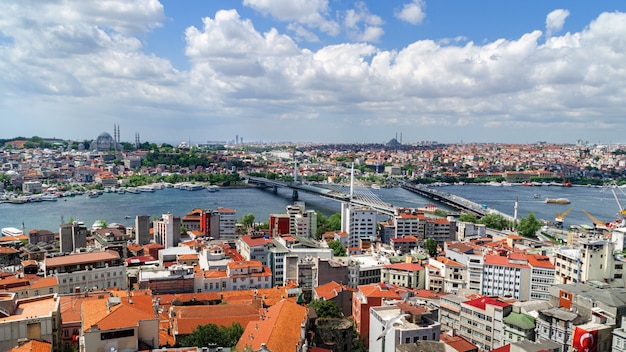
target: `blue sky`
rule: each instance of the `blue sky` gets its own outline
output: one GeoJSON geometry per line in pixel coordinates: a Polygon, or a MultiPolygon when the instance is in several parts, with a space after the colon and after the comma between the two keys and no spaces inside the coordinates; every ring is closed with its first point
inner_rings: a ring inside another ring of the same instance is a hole
{"type": "Polygon", "coordinates": [[[39,136],[89,140],[119,124],[122,141],[133,141],[137,132],[142,141],[177,143],[233,140],[237,134],[246,142],[385,142],[401,133],[404,143],[432,140],[448,143],[469,142],[532,143],[538,141],[573,144],[580,139],[592,143],[625,143],[626,89],[626,3],[619,1],[494,1],[409,0],[369,1],[299,0],[186,1],[178,0],[105,0],[97,2],[0,0],[0,109],[3,119],[0,138],[39,136]]]}

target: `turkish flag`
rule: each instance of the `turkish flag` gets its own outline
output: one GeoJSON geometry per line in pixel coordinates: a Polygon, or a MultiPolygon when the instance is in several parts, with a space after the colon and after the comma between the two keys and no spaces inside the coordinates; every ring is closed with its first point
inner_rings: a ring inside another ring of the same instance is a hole
{"type": "Polygon", "coordinates": [[[597,330],[591,331],[587,331],[576,326],[573,338],[573,348],[577,349],[580,352],[597,352],[598,332],[597,330]]]}

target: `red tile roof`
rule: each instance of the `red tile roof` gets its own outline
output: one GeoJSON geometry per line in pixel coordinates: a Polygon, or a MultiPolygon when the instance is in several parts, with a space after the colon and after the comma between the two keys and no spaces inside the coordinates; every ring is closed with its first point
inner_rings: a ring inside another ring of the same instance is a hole
{"type": "Polygon", "coordinates": [[[500,307],[506,307],[510,305],[509,303],[503,302],[497,299],[492,297],[484,296],[485,297],[481,297],[471,300],[469,300],[465,302],[464,303],[482,310],[485,310],[486,306],[489,305],[500,307]]]}
{"type": "Polygon", "coordinates": [[[242,350],[248,345],[254,350],[259,350],[262,343],[266,345],[266,348],[272,351],[291,351],[300,343],[301,325],[306,319],[307,315],[307,308],[287,300],[282,300],[267,310],[264,320],[254,321],[250,322],[247,326],[237,345],[237,349],[242,350]]]}

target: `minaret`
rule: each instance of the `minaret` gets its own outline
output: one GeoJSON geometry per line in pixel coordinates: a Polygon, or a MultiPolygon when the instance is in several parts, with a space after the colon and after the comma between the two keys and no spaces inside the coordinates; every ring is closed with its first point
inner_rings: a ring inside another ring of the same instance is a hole
{"type": "Polygon", "coordinates": [[[516,228],[518,215],[518,199],[517,196],[514,205],[514,222],[513,227],[516,228]]]}
{"type": "Polygon", "coordinates": [[[352,200],[354,191],[354,163],[352,163],[351,171],[350,184],[350,200],[352,200]]]}
{"type": "Polygon", "coordinates": [[[293,154],[294,166],[293,177],[294,181],[293,182],[295,186],[297,183],[297,179],[298,175],[297,170],[297,162],[295,150],[293,154]]]}

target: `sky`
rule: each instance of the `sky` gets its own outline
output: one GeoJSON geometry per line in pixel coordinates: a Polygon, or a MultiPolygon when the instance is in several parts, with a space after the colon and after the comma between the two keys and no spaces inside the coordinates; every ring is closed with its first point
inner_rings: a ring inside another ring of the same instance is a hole
{"type": "Polygon", "coordinates": [[[165,143],[224,141],[276,143],[385,143],[395,137],[403,143],[434,141],[442,143],[536,143],[626,143],[626,2],[620,0],[590,1],[415,0],[357,1],[329,0],[119,0],[80,1],[74,0],[0,0],[0,139],[20,136],[88,140],[119,126],[121,141],[165,143]]]}

